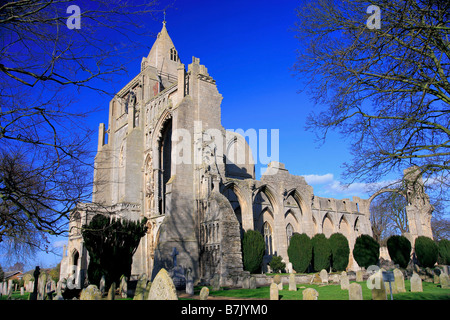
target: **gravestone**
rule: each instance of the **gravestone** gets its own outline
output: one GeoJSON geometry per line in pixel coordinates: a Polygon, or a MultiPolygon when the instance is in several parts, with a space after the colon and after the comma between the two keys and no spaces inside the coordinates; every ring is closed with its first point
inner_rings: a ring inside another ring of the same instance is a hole
{"type": "Polygon", "coordinates": [[[356,280],[357,282],[361,282],[364,281],[363,278],[364,271],[362,270],[357,270],[356,273],[356,280]]]}
{"type": "Polygon", "coordinates": [[[207,287],[202,287],[201,292],[200,290],[200,295],[199,299],[202,300],[207,300],[209,295],[209,288],[207,287]]]}
{"type": "Polygon", "coordinates": [[[178,300],[175,286],[168,272],[163,268],[158,272],[158,273],[152,282],[148,296],[148,300],[178,300]]]}
{"type": "Polygon", "coordinates": [[[102,297],[105,293],[105,284],[106,282],[104,274],[101,278],[99,286],[99,289],[102,295],[102,297]]]}
{"type": "Polygon", "coordinates": [[[83,289],[81,292],[80,296],[80,300],[101,300],[102,296],[100,291],[96,285],[89,285],[88,287],[83,289]]]}
{"type": "Polygon", "coordinates": [[[362,289],[361,285],[355,282],[349,285],[349,300],[363,300],[362,289]]]}
{"type": "Polygon", "coordinates": [[[242,282],[242,289],[249,289],[250,287],[250,275],[251,274],[247,273],[243,275],[242,282]]]}
{"type": "Polygon", "coordinates": [[[256,289],[256,278],[254,276],[250,276],[249,287],[249,289],[256,289]]]}
{"type": "Polygon", "coordinates": [[[38,286],[38,291],[37,300],[44,300],[45,298],[46,290],[47,276],[48,275],[44,272],[39,275],[38,286]]]}
{"type": "Polygon", "coordinates": [[[311,284],[321,284],[322,282],[321,277],[320,279],[319,273],[318,275],[317,273],[313,275],[311,280],[310,283],[311,284]]]}
{"type": "Polygon", "coordinates": [[[450,288],[449,280],[449,276],[446,274],[442,272],[439,277],[440,285],[441,283],[441,288],[450,288]]]}
{"type": "Polygon", "coordinates": [[[303,290],[302,294],[303,296],[303,300],[318,300],[319,293],[318,295],[318,293],[315,289],[311,288],[306,288],[308,289],[303,290]]]}
{"type": "Polygon", "coordinates": [[[283,290],[283,286],[281,276],[278,274],[276,274],[273,278],[273,283],[277,284],[279,290],[283,290]]]}
{"type": "Polygon", "coordinates": [[[188,268],[186,272],[186,288],[185,290],[187,295],[193,295],[194,293],[194,283],[193,279],[192,272],[191,268],[188,268]]]}
{"type": "Polygon", "coordinates": [[[289,277],[289,291],[297,291],[296,282],[295,274],[291,273],[289,277]]]}
{"type": "Polygon", "coordinates": [[[344,290],[348,290],[349,288],[350,283],[349,282],[349,278],[346,272],[344,270],[341,274],[340,281],[341,289],[344,290]]]}
{"type": "Polygon", "coordinates": [[[146,273],[142,274],[137,283],[133,300],[144,300],[144,297],[148,279],[146,273]]]}
{"type": "Polygon", "coordinates": [[[321,282],[324,284],[328,284],[328,274],[326,270],[324,269],[322,269],[319,274],[320,278],[321,278],[321,282]]]}
{"type": "Polygon", "coordinates": [[[119,288],[119,292],[122,298],[127,298],[127,293],[128,289],[127,280],[126,276],[122,275],[121,278],[121,280],[119,288]]]}
{"type": "Polygon", "coordinates": [[[382,271],[380,270],[371,275],[370,278],[372,284],[371,288],[372,292],[372,300],[387,300],[387,297],[385,284],[383,280],[382,271]]]}
{"type": "Polygon", "coordinates": [[[422,280],[418,274],[414,272],[411,278],[410,277],[410,281],[411,289],[410,287],[411,292],[423,292],[422,284],[422,280]]]}
{"type": "Polygon", "coordinates": [[[220,288],[220,276],[219,274],[215,274],[211,280],[211,284],[212,288],[213,291],[217,291],[220,290],[221,286],[220,288]]]}
{"type": "Polygon", "coordinates": [[[38,294],[38,284],[39,280],[40,270],[39,266],[36,266],[35,270],[33,273],[34,279],[33,292],[30,294],[29,299],[30,300],[37,300],[38,294]]]}
{"type": "Polygon", "coordinates": [[[147,284],[144,294],[144,299],[142,300],[148,300],[149,294],[152,284],[152,282],[150,281],[148,281],[147,284]]]}
{"type": "Polygon", "coordinates": [[[439,278],[441,271],[440,269],[436,268],[435,268],[433,272],[433,283],[435,284],[439,284],[440,282],[439,278]]]}
{"type": "Polygon", "coordinates": [[[112,283],[108,291],[107,300],[115,300],[115,296],[116,286],[115,282],[112,282],[112,283]]]}
{"type": "Polygon", "coordinates": [[[393,293],[401,293],[406,292],[405,285],[404,276],[401,270],[398,269],[394,269],[394,278],[393,293]]]}
{"type": "Polygon", "coordinates": [[[278,286],[274,281],[270,286],[270,300],[279,300],[279,291],[278,286]]]}

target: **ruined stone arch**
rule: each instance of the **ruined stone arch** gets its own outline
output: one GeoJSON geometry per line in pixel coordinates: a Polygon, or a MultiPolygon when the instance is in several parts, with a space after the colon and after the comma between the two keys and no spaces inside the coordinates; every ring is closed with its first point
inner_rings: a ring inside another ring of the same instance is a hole
{"type": "Polygon", "coordinates": [[[339,220],[338,227],[338,232],[344,235],[349,241],[350,243],[351,233],[351,229],[350,224],[344,213],[340,218],[339,220]]]}
{"type": "Polygon", "coordinates": [[[335,224],[334,224],[331,216],[330,213],[326,213],[323,218],[322,221],[322,233],[328,238],[334,233],[335,229],[335,224]]]}
{"type": "Polygon", "coordinates": [[[250,196],[248,191],[237,183],[233,181],[229,181],[222,185],[221,189],[221,193],[229,200],[232,207],[241,226],[241,237],[244,231],[249,230],[253,230],[254,227],[253,218],[250,201],[250,196]]]}
{"type": "Polygon", "coordinates": [[[280,211],[280,205],[277,200],[276,194],[272,188],[266,184],[263,185],[253,190],[253,202],[254,204],[255,200],[259,193],[263,193],[267,198],[270,203],[271,206],[274,213],[275,214],[280,211]]]}

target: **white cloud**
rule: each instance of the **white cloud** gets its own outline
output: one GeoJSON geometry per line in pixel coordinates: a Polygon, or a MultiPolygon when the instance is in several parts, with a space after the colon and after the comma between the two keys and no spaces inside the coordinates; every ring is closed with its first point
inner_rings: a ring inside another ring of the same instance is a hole
{"type": "Polygon", "coordinates": [[[367,198],[377,190],[392,184],[395,181],[382,181],[374,183],[368,183],[356,182],[348,185],[339,181],[334,178],[334,174],[330,173],[322,175],[313,174],[307,175],[303,175],[307,183],[314,187],[314,193],[318,196],[327,197],[331,197],[339,199],[346,198],[350,198],[353,196],[357,196],[363,198],[367,198]]]}
{"type": "Polygon", "coordinates": [[[62,248],[69,242],[66,240],[62,240],[58,241],[53,242],[53,244],[52,244],[54,248],[62,248]]]}
{"type": "Polygon", "coordinates": [[[308,184],[314,185],[315,184],[325,184],[330,183],[334,181],[334,175],[330,173],[328,173],[324,175],[318,175],[314,174],[308,175],[303,175],[303,176],[308,184]]]}

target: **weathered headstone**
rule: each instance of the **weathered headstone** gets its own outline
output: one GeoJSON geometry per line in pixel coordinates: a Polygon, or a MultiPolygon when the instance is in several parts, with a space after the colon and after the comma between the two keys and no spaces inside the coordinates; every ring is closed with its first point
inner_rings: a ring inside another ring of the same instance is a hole
{"type": "Polygon", "coordinates": [[[44,272],[39,275],[38,290],[37,300],[44,300],[45,298],[46,292],[47,274],[44,272]]]}
{"type": "Polygon", "coordinates": [[[297,291],[296,282],[295,274],[291,273],[289,277],[289,291],[297,291]]]}
{"type": "Polygon", "coordinates": [[[363,300],[362,289],[361,285],[356,282],[354,282],[349,285],[349,300],[363,300]]]}
{"type": "Polygon", "coordinates": [[[193,279],[191,267],[186,270],[186,288],[185,290],[187,295],[193,295],[194,293],[194,281],[193,279]]]}
{"type": "Polygon", "coordinates": [[[249,289],[250,287],[250,274],[244,274],[242,280],[242,288],[245,289],[249,289]]]}
{"type": "Polygon", "coordinates": [[[207,299],[209,295],[209,288],[207,287],[202,287],[202,288],[200,292],[199,299],[202,300],[207,300],[207,299]]]}
{"type": "Polygon", "coordinates": [[[279,291],[278,286],[274,281],[270,286],[270,300],[279,300],[279,291]]]}
{"type": "Polygon", "coordinates": [[[250,276],[249,287],[249,289],[256,289],[256,278],[254,276],[250,276]]]}
{"type": "Polygon", "coordinates": [[[393,293],[401,293],[406,292],[405,285],[404,276],[401,270],[397,269],[394,269],[394,278],[393,293]]]}
{"type": "Polygon", "coordinates": [[[147,286],[148,279],[146,273],[142,274],[137,283],[133,300],[144,300],[145,291],[147,286]]]}
{"type": "Polygon", "coordinates": [[[315,273],[317,274],[314,274],[310,282],[312,284],[321,284],[322,282],[321,278],[320,278],[319,274],[315,273]]]}
{"type": "Polygon", "coordinates": [[[318,293],[315,289],[311,288],[306,288],[308,289],[303,290],[302,294],[303,296],[303,300],[318,300],[319,293],[318,295],[318,293]]]}
{"type": "Polygon", "coordinates": [[[219,274],[215,274],[212,279],[211,282],[212,290],[215,291],[219,291],[221,287],[220,286],[220,276],[219,274]]]}
{"type": "Polygon", "coordinates": [[[127,293],[128,289],[127,278],[125,275],[122,275],[121,278],[121,280],[119,288],[119,292],[122,298],[127,298],[127,293]]]}
{"type": "Polygon", "coordinates": [[[435,268],[433,272],[433,282],[434,284],[438,284],[440,283],[439,276],[441,272],[442,271],[438,268],[435,268]]]}
{"type": "Polygon", "coordinates": [[[321,282],[324,284],[328,284],[328,274],[326,270],[324,269],[322,269],[319,274],[320,278],[321,278],[321,282]]]}
{"type": "Polygon", "coordinates": [[[148,296],[148,300],[179,300],[177,295],[175,286],[168,272],[163,268],[158,272],[152,283],[148,296]]]}
{"type": "Polygon", "coordinates": [[[24,293],[24,287],[21,287],[20,289],[20,293],[23,297],[24,293]]]}
{"type": "Polygon", "coordinates": [[[386,291],[385,284],[383,280],[382,274],[382,270],[380,270],[370,276],[370,278],[372,285],[370,289],[372,290],[372,300],[387,300],[387,296],[386,291]]]}
{"type": "Polygon", "coordinates": [[[152,282],[150,281],[148,281],[147,284],[144,294],[144,300],[148,300],[149,295],[152,284],[152,282]]]}
{"type": "Polygon", "coordinates": [[[344,270],[341,274],[340,279],[340,283],[342,291],[343,290],[348,290],[349,288],[350,283],[349,282],[349,278],[346,272],[344,270]]]}
{"type": "Polygon", "coordinates": [[[446,274],[442,272],[439,277],[440,285],[441,283],[441,288],[450,288],[449,280],[449,276],[446,274]]]}
{"type": "Polygon", "coordinates": [[[422,280],[418,274],[414,272],[411,278],[410,279],[410,283],[411,289],[410,287],[411,292],[423,292],[422,284],[422,280]]]}
{"type": "Polygon", "coordinates": [[[104,274],[101,278],[99,286],[99,289],[102,295],[102,297],[105,293],[105,284],[106,282],[104,274]]]}
{"type": "Polygon", "coordinates": [[[102,296],[100,291],[97,287],[96,285],[89,285],[88,287],[83,289],[81,292],[80,296],[80,300],[101,300],[102,296]]]}
{"type": "Polygon", "coordinates": [[[107,300],[115,300],[115,296],[116,286],[115,282],[112,282],[112,283],[108,291],[107,300]]]}
{"type": "Polygon", "coordinates": [[[356,273],[356,280],[357,282],[361,282],[364,281],[363,278],[364,271],[362,270],[357,270],[356,273]]]}
{"type": "Polygon", "coordinates": [[[281,276],[278,274],[276,274],[273,278],[273,283],[277,284],[279,290],[283,290],[283,286],[281,276]]]}

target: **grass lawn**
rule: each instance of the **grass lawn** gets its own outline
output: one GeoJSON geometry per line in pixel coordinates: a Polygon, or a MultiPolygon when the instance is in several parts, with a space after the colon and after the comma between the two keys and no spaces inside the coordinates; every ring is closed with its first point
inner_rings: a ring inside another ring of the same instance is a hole
{"type": "MultiPolygon", "coordinates": [[[[283,290],[279,292],[280,300],[302,300],[302,291],[305,289],[299,287],[312,288],[317,290],[319,294],[318,300],[348,300],[348,290],[340,290],[340,285],[334,285],[322,286],[310,284],[297,284],[298,291],[288,291],[288,285],[284,285],[283,290]]],[[[405,279],[405,288],[407,292],[403,293],[393,294],[393,300],[450,300],[450,289],[443,289],[438,285],[433,283],[423,282],[423,292],[410,292],[410,281],[405,279]]],[[[270,294],[268,286],[255,289],[239,289],[231,290],[211,291],[209,296],[222,297],[249,298],[269,299],[270,294]]],[[[362,286],[363,298],[365,300],[372,300],[371,290],[367,286],[366,282],[357,282],[362,286]]],[[[388,299],[390,299],[390,294],[388,294],[388,299]]]]}

